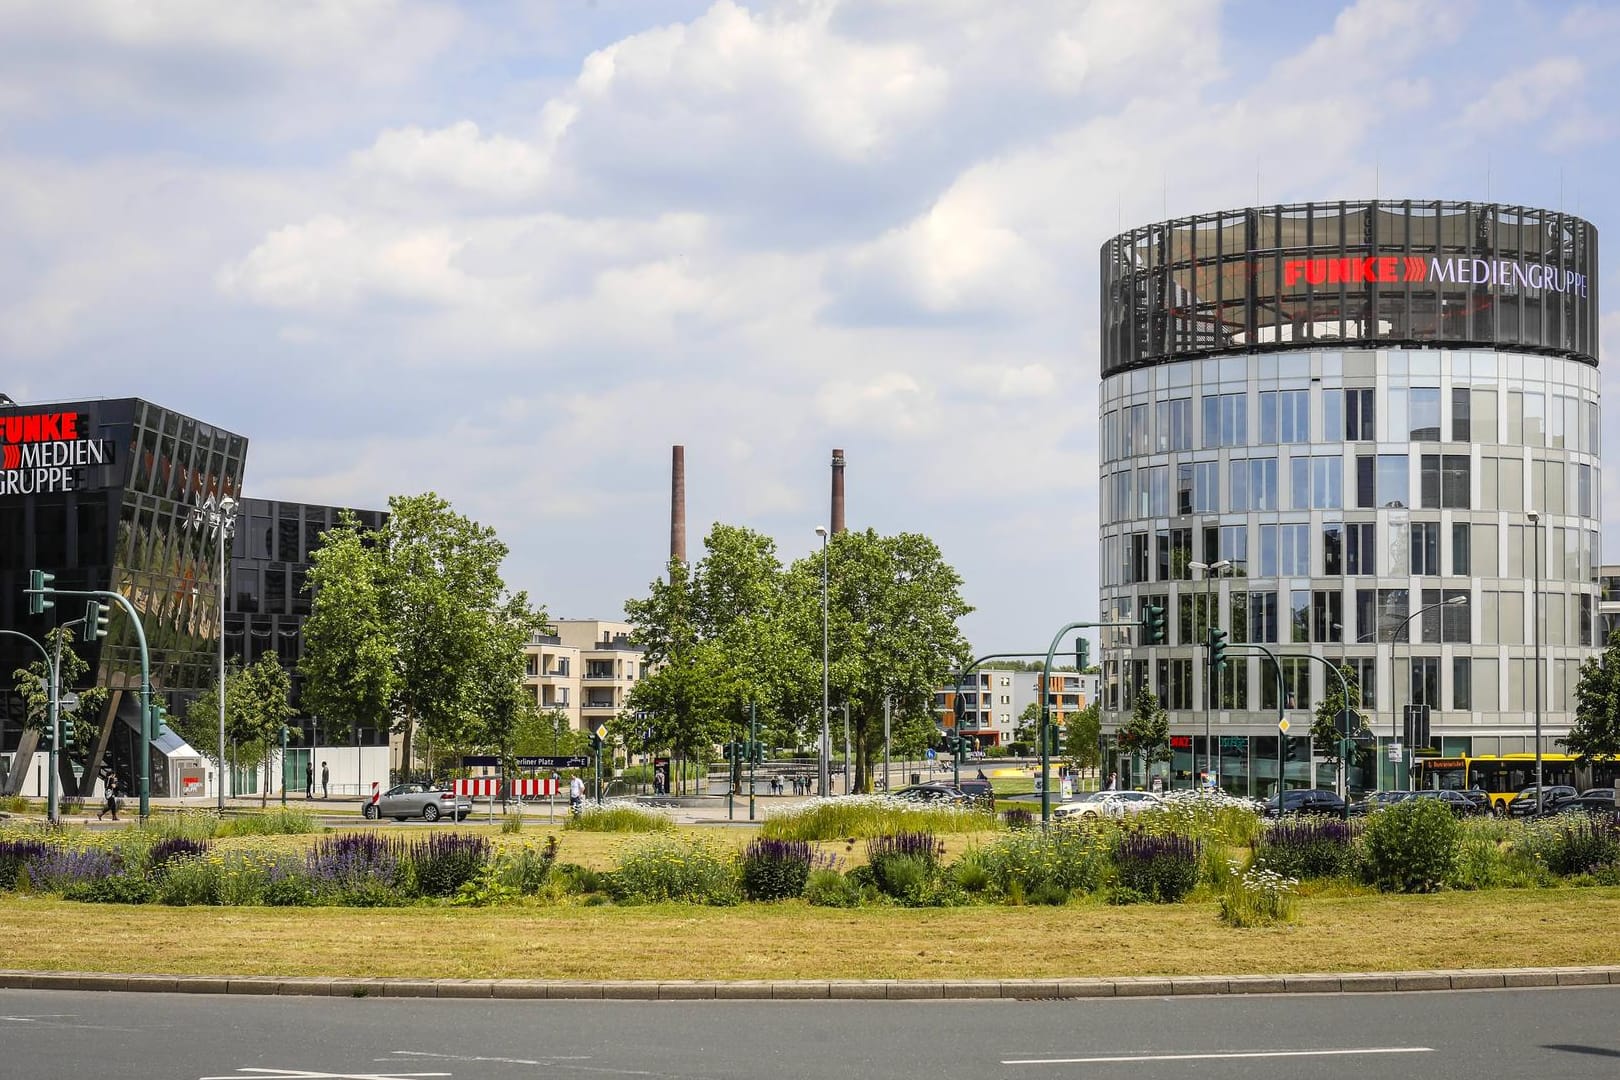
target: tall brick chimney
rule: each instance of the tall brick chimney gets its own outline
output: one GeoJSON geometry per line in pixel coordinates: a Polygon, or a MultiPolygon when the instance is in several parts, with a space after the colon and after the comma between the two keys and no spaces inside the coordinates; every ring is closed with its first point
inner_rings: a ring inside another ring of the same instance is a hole
{"type": "Polygon", "coordinates": [[[672,460],[670,538],[670,558],[685,563],[687,558],[685,503],[685,482],[684,445],[675,445],[672,449],[672,460]]]}
{"type": "Polygon", "coordinates": [[[843,449],[836,448],[832,450],[831,505],[831,534],[837,535],[845,532],[845,497],[844,472],[846,463],[843,449]]]}

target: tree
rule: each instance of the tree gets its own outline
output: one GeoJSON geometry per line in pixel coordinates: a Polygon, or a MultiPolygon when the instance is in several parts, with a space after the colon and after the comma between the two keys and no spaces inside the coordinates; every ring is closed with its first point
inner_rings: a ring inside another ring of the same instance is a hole
{"type": "MultiPolygon", "coordinates": [[[[238,767],[256,768],[263,764],[267,770],[266,782],[261,791],[261,802],[267,802],[270,785],[268,767],[274,750],[279,747],[282,728],[298,712],[290,705],[291,679],[276,657],[268,652],[244,669],[233,663],[227,672],[225,696],[225,730],[228,753],[238,767]]],[[[227,764],[218,760],[219,699],[217,682],[188,703],[182,715],[171,718],[177,733],[202,754],[215,762],[222,778],[227,764]]]]}
{"type": "MultiPolygon", "coordinates": [[[[968,662],[971,650],[956,624],[973,609],[960,596],[961,579],[928,537],[905,533],[885,538],[869,530],[832,536],[827,551],[830,680],[833,704],[847,704],[855,766],[855,791],[871,790],[870,761],[881,752],[885,703],[891,701],[896,718],[932,717],[933,690],[968,662]]],[[[789,571],[789,613],[801,654],[811,657],[813,694],[819,699],[822,553],[818,552],[795,562],[789,571]]],[[[819,733],[819,719],[812,719],[812,731],[819,733]]],[[[811,717],[819,713],[819,700],[814,701],[811,717]]]]}
{"type": "Polygon", "coordinates": [[[1343,676],[1348,694],[1348,703],[1344,698],[1337,678],[1330,677],[1327,681],[1328,692],[1315,710],[1311,732],[1317,754],[1333,762],[1336,768],[1341,760],[1341,740],[1347,737],[1354,738],[1366,730],[1366,720],[1357,712],[1355,728],[1343,736],[1338,729],[1338,716],[1347,706],[1353,710],[1358,710],[1362,703],[1361,689],[1355,672],[1346,665],[1338,669],[1343,676]]]}
{"type": "Polygon", "coordinates": [[[1039,735],[1041,707],[1039,701],[1031,701],[1019,715],[1015,725],[1013,738],[1018,744],[1035,745],[1039,735]]]}
{"type": "Polygon", "coordinates": [[[1170,761],[1171,757],[1169,744],[1168,717],[1157,696],[1147,685],[1143,684],[1138,690],[1132,717],[1119,727],[1116,738],[1120,749],[1131,756],[1140,755],[1148,769],[1156,762],[1170,761]]]}
{"type": "Polygon", "coordinates": [[[512,732],[512,755],[517,756],[567,756],[587,754],[591,751],[588,733],[573,728],[567,714],[557,710],[543,710],[536,709],[520,717],[512,732]]]}
{"type": "Polygon", "coordinates": [[[511,688],[522,683],[521,645],[544,624],[544,612],[531,609],[524,592],[508,593],[499,571],[508,550],[491,529],[455,512],[445,500],[433,493],[390,497],[388,522],[374,534],[361,534],[351,514],[324,537],[308,578],[315,605],[304,630],[306,694],[317,715],[350,727],[392,719],[402,738],[402,759],[408,772],[414,764],[417,730],[441,744],[468,745],[507,739],[518,715],[511,688]]]}
{"type": "Polygon", "coordinates": [[[1092,768],[1100,764],[1100,725],[1101,721],[1100,704],[1094,700],[1080,711],[1068,715],[1062,734],[1062,753],[1075,768],[1092,768]]]}
{"type": "MultiPolygon", "coordinates": [[[[71,712],[61,712],[61,717],[73,717],[73,739],[64,741],[58,767],[66,791],[71,787],[71,761],[86,762],[94,751],[99,725],[89,722],[104,712],[109,696],[106,688],[92,686],[78,689],[79,705],[71,712]]],[[[24,725],[31,730],[45,734],[49,718],[48,696],[45,688],[49,678],[49,667],[42,657],[13,672],[14,690],[25,702],[24,725]]],[[[42,644],[54,656],[60,642],[60,689],[64,694],[79,684],[90,672],[88,663],[76,653],[73,630],[57,627],[48,631],[42,644]]]]}
{"type": "Polygon", "coordinates": [[[1612,760],[1620,756],[1620,629],[1611,635],[1603,653],[1583,662],[1576,690],[1576,716],[1566,737],[1557,741],[1574,754],[1581,765],[1588,765],[1597,760],[1612,760]]]}

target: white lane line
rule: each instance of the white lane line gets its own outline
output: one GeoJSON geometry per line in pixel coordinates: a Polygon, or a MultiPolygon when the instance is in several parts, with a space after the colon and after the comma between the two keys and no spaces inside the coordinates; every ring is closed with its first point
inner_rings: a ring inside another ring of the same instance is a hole
{"type": "Polygon", "coordinates": [[[1166,1061],[1276,1058],[1424,1053],[1433,1052],[1431,1047],[1375,1047],[1365,1048],[1196,1053],[1035,1059],[1011,1059],[1000,1061],[1004,1065],[1037,1065],[1127,1063],[1166,1061]]]}
{"type": "Polygon", "coordinates": [[[337,1073],[294,1069],[283,1069],[240,1067],[236,1073],[224,1076],[203,1077],[199,1080],[414,1080],[418,1078],[451,1077],[451,1073],[437,1072],[415,1073],[389,1073],[385,1074],[350,1072],[337,1073]]]}
{"type": "MultiPolygon", "coordinates": [[[[589,1056],[554,1056],[539,1060],[492,1056],[460,1055],[444,1053],[407,1051],[392,1051],[392,1055],[457,1061],[501,1063],[534,1066],[542,1066],[558,1061],[579,1061],[590,1060],[589,1056]]],[[[389,1059],[375,1059],[383,1062],[389,1059]]]]}

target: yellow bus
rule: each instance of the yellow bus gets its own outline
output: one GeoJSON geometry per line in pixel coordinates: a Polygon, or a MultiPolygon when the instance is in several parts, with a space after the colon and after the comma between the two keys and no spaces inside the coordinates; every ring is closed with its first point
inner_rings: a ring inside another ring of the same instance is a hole
{"type": "MultiPolygon", "coordinates": [[[[1490,756],[1420,757],[1417,762],[1418,773],[1417,786],[1421,789],[1482,790],[1489,794],[1494,812],[1503,813],[1516,794],[1535,783],[1536,759],[1533,753],[1490,756]]],[[[1547,785],[1568,785],[1581,792],[1594,787],[1611,787],[1620,774],[1620,762],[1606,761],[1580,767],[1573,755],[1545,752],[1542,756],[1543,782],[1547,785]]]]}

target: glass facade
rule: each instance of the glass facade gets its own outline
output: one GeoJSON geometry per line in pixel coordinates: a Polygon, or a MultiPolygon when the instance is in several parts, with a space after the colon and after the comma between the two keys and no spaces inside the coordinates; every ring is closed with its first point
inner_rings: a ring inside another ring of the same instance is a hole
{"type": "MultiPolygon", "coordinates": [[[[1352,789],[1407,787],[1406,766],[1388,760],[1405,704],[1430,705],[1434,749],[1479,754],[1533,751],[1536,617],[1540,613],[1544,750],[1569,727],[1580,664],[1602,643],[1601,440],[1596,334],[1583,324],[1596,297],[1596,231],[1570,217],[1498,206],[1352,204],[1245,211],[1139,229],[1104,246],[1105,263],[1140,260],[1145,273],[1105,283],[1103,380],[1100,407],[1102,621],[1123,624],[1102,639],[1104,730],[1124,719],[1138,685],[1150,685],[1168,705],[1174,738],[1170,783],[1192,783],[1208,749],[1226,789],[1266,797],[1276,788],[1279,708],[1296,735],[1308,729],[1332,672],[1312,655],[1356,674],[1378,745],[1360,750],[1349,772],[1352,789]],[[1349,253],[1357,229],[1380,251],[1397,235],[1414,258],[1480,250],[1487,259],[1532,259],[1558,267],[1564,289],[1528,289],[1499,265],[1480,270],[1472,301],[1451,296],[1452,281],[1401,283],[1343,280],[1345,265],[1285,269],[1295,259],[1329,258],[1303,247],[1337,245],[1349,253]],[[1227,670],[1210,686],[1203,643],[1210,623],[1227,629],[1231,643],[1261,643],[1280,656],[1280,675],[1258,651],[1233,649],[1227,670]],[[1147,602],[1167,604],[1168,644],[1137,648],[1133,622],[1147,602]],[[1397,342],[1488,341],[1494,348],[1388,345],[1397,342]],[[1228,279],[1212,274],[1232,250],[1239,258],[1228,279]],[[1274,241],[1257,263],[1253,240],[1262,234],[1274,241]],[[1352,338],[1383,339],[1375,348],[1342,344],[1352,338]],[[1190,687],[1166,677],[1190,667],[1190,687]],[[1197,565],[1227,564],[1211,578],[1197,565]]],[[[1333,786],[1304,739],[1284,751],[1285,782],[1333,786]]]]}
{"type": "MultiPolygon", "coordinates": [[[[181,699],[212,683],[219,629],[217,547],[206,532],[186,527],[191,508],[207,496],[240,498],[247,439],[136,398],[0,409],[0,445],[10,444],[0,474],[0,624],[42,640],[51,627],[82,615],[84,601],[64,598],[42,615],[29,615],[24,591],[31,568],[53,572],[57,589],[117,591],[129,599],[140,615],[149,647],[153,688],[173,712],[181,699]],[[61,416],[55,434],[77,437],[29,441],[24,421],[34,416],[61,416]],[[59,474],[29,466],[32,447],[35,461],[86,461],[59,474]]],[[[104,768],[116,771],[128,790],[135,790],[133,764],[138,758],[140,656],[135,630],[117,606],[111,612],[109,637],[97,645],[78,645],[98,684],[113,689],[107,716],[100,718],[98,750],[82,771],[88,785],[104,768]]],[[[3,790],[16,791],[30,762],[35,738],[23,729],[24,705],[5,679],[0,681],[0,751],[14,755],[3,790]]],[[[0,636],[0,670],[11,672],[33,660],[27,644],[0,636]]],[[[157,751],[153,753],[152,794],[166,795],[167,772],[157,751]]],[[[64,789],[73,793],[78,783],[63,762],[64,789]]]]}

